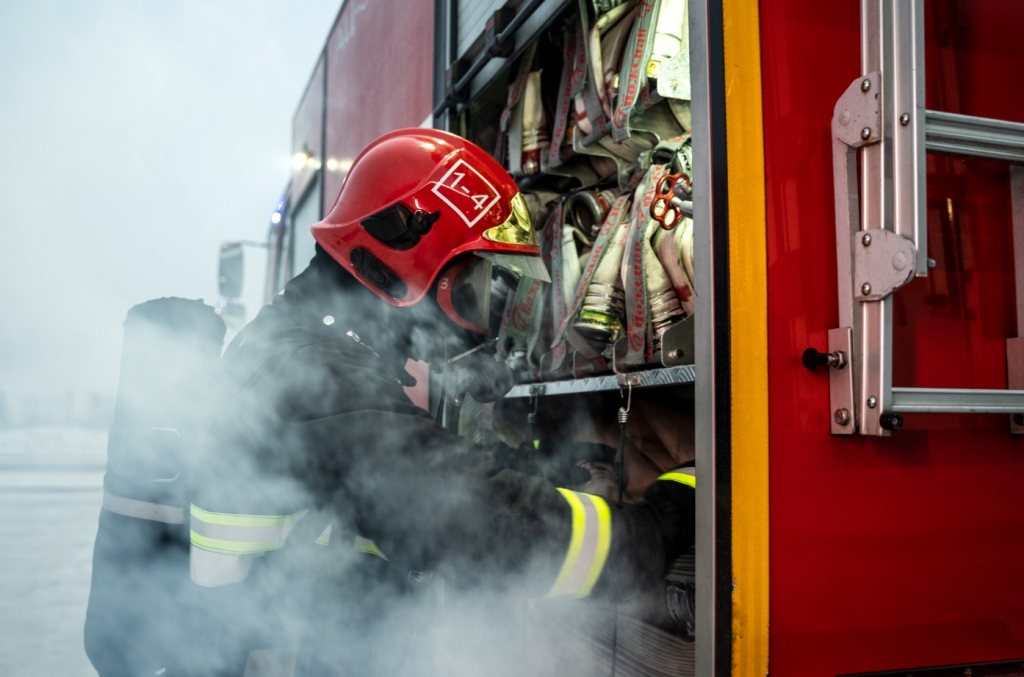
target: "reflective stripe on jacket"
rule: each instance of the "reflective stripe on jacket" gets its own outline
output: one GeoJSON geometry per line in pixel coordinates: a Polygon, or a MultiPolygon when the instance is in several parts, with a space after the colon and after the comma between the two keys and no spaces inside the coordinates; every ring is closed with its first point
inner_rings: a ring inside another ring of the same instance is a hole
{"type": "Polygon", "coordinates": [[[581,598],[590,594],[606,562],[611,543],[611,512],[605,500],[598,496],[557,488],[572,510],[572,531],[567,553],[560,570],[548,596],[563,596],[581,598]]]}
{"type": "Polygon", "coordinates": [[[171,524],[184,524],[184,511],[182,507],[142,501],[115,495],[105,491],[102,500],[102,508],[110,512],[129,517],[171,524]]]}
{"type": "Polygon", "coordinates": [[[193,504],[190,509],[191,517],[191,527],[190,536],[192,545],[205,550],[236,555],[262,553],[282,548],[295,525],[307,514],[307,510],[288,515],[246,515],[208,512],[193,504]]]}
{"type": "MultiPolygon", "coordinates": [[[[557,577],[548,595],[581,598],[590,595],[606,563],[611,544],[612,524],[611,512],[606,501],[599,496],[558,488],[560,493],[570,506],[572,514],[572,529],[568,550],[557,577]]],[[[696,489],[696,477],[685,470],[665,473],[658,477],[658,481],[674,481],[696,489]]]]}
{"type": "Polygon", "coordinates": [[[695,489],[696,485],[696,480],[695,476],[687,472],[677,471],[673,471],[664,474],[658,477],[658,481],[674,481],[691,487],[695,489]]]}

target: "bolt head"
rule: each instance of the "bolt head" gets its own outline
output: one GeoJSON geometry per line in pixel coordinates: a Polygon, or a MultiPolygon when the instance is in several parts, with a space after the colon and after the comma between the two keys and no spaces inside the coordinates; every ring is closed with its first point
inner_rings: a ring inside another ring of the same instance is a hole
{"type": "Polygon", "coordinates": [[[329,326],[333,325],[335,321],[334,317],[330,315],[327,315],[323,317],[323,324],[329,326]]]}
{"type": "Polygon", "coordinates": [[[866,92],[870,91],[871,83],[870,79],[866,78],[862,81],[861,86],[861,91],[866,92]]]}
{"type": "Polygon", "coordinates": [[[870,127],[866,127],[862,129],[861,133],[861,137],[863,140],[867,140],[870,138],[871,134],[871,129],[870,127]]]}
{"type": "Polygon", "coordinates": [[[862,243],[866,248],[866,246],[870,246],[872,239],[871,235],[866,233],[862,236],[862,243]]]}
{"type": "Polygon", "coordinates": [[[835,423],[841,426],[845,426],[850,423],[851,417],[849,410],[845,408],[840,408],[834,411],[834,419],[835,423]]]}
{"type": "Polygon", "coordinates": [[[861,287],[861,291],[862,295],[866,296],[870,294],[871,292],[871,287],[870,283],[864,283],[861,287]]]}
{"type": "Polygon", "coordinates": [[[910,121],[910,117],[908,113],[904,113],[900,116],[899,121],[902,126],[906,126],[908,125],[910,121]]]}
{"type": "Polygon", "coordinates": [[[873,409],[876,408],[877,404],[877,398],[874,396],[870,396],[867,401],[867,403],[868,407],[873,409]]]}
{"type": "Polygon", "coordinates": [[[1019,426],[1024,426],[1024,414],[1020,413],[1013,414],[1013,423],[1019,426]]]}

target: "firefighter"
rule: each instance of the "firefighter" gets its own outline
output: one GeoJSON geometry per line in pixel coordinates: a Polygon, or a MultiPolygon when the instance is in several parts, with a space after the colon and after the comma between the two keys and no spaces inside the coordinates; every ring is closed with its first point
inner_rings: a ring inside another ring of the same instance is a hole
{"type": "Polygon", "coordinates": [[[641,504],[622,504],[557,486],[535,474],[529,455],[505,446],[477,447],[450,433],[411,401],[404,388],[414,384],[405,367],[408,359],[427,360],[438,373],[476,359],[489,375],[496,358],[487,339],[492,266],[547,281],[530,215],[516,184],[492,157],[466,140],[445,132],[421,128],[396,131],[377,139],[355,159],[329,216],[311,229],[318,245],[312,262],[232,341],[223,358],[231,385],[215,406],[217,414],[196,477],[190,514],[192,579],[203,589],[203,610],[194,623],[205,628],[194,656],[201,674],[368,674],[389,671],[388,661],[409,660],[408,653],[381,647],[413,622],[404,602],[438,570],[455,586],[618,601],[660,581],[671,561],[694,543],[694,482],[691,474],[671,473],[652,485],[641,504]]]}

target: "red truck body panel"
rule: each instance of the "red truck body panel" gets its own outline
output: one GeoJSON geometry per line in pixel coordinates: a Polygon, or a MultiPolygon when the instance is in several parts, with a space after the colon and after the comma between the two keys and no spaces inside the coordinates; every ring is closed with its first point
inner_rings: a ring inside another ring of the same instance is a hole
{"type": "Polygon", "coordinates": [[[323,162],[323,126],[325,65],[321,54],[293,120],[293,154],[305,151],[310,154],[313,162],[309,162],[301,169],[294,171],[290,191],[292,199],[298,199],[305,191],[311,180],[316,176],[317,166],[323,162]]]}
{"type": "Polygon", "coordinates": [[[432,113],[434,20],[434,1],[425,0],[348,0],[326,43],[327,86],[326,158],[336,160],[340,167],[334,171],[325,164],[323,213],[327,213],[338,195],[348,165],[366,145],[384,133],[402,128],[419,126],[432,113]]]}
{"type": "MultiPolygon", "coordinates": [[[[830,126],[833,106],[848,84],[861,74],[859,2],[823,3],[812,0],[763,0],[761,22],[768,245],[770,445],[770,669],[775,676],[829,675],[1024,658],[1024,438],[1010,437],[1006,415],[907,415],[904,429],[887,438],[830,435],[829,386],[826,371],[808,372],[799,357],[809,345],[825,351],[827,330],[838,326],[835,235],[830,126]]],[[[1007,388],[1004,339],[1017,336],[1008,165],[928,155],[928,247],[938,266],[894,295],[894,386],[1007,388]]],[[[927,108],[1024,122],[1024,3],[1003,0],[978,3],[926,1],[927,108]]]]}

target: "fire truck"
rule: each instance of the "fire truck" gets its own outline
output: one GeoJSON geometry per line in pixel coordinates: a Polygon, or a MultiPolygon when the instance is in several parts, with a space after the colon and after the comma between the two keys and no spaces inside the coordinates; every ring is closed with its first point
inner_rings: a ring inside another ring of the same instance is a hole
{"type": "MultiPolygon", "coordinates": [[[[269,230],[265,302],[306,265],[314,246],[309,228],[329,210],[355,156],[374,138],[396,128],[428,125],[453,131],[496,153],[528,196],[554,282],[537,288],[506,279],[500,348],[520,380],[499,405],[472,409],[479,418],[528,421],[530,437],[568,435],[567,426],[615,437],[623,410],[629,442],[622,451],[630,496],[638,496],[655,471],[694,455],[698,509],[694,565],[671,585],[693,632],[633,647],[623,625],[610,641],[610,660],[564,661],[559,674],[838,675],[1020,675],[1024,661],[1024,337],[1024,122],[1024,3],[1007,0],[760,0],[345,0],[293,118],[293,171],[269,230]],[[622,242],[608,280],[595,272],[614,250],[622,242]]],[[[227,248],[228,270],[239,251],[227,248]]]]}

